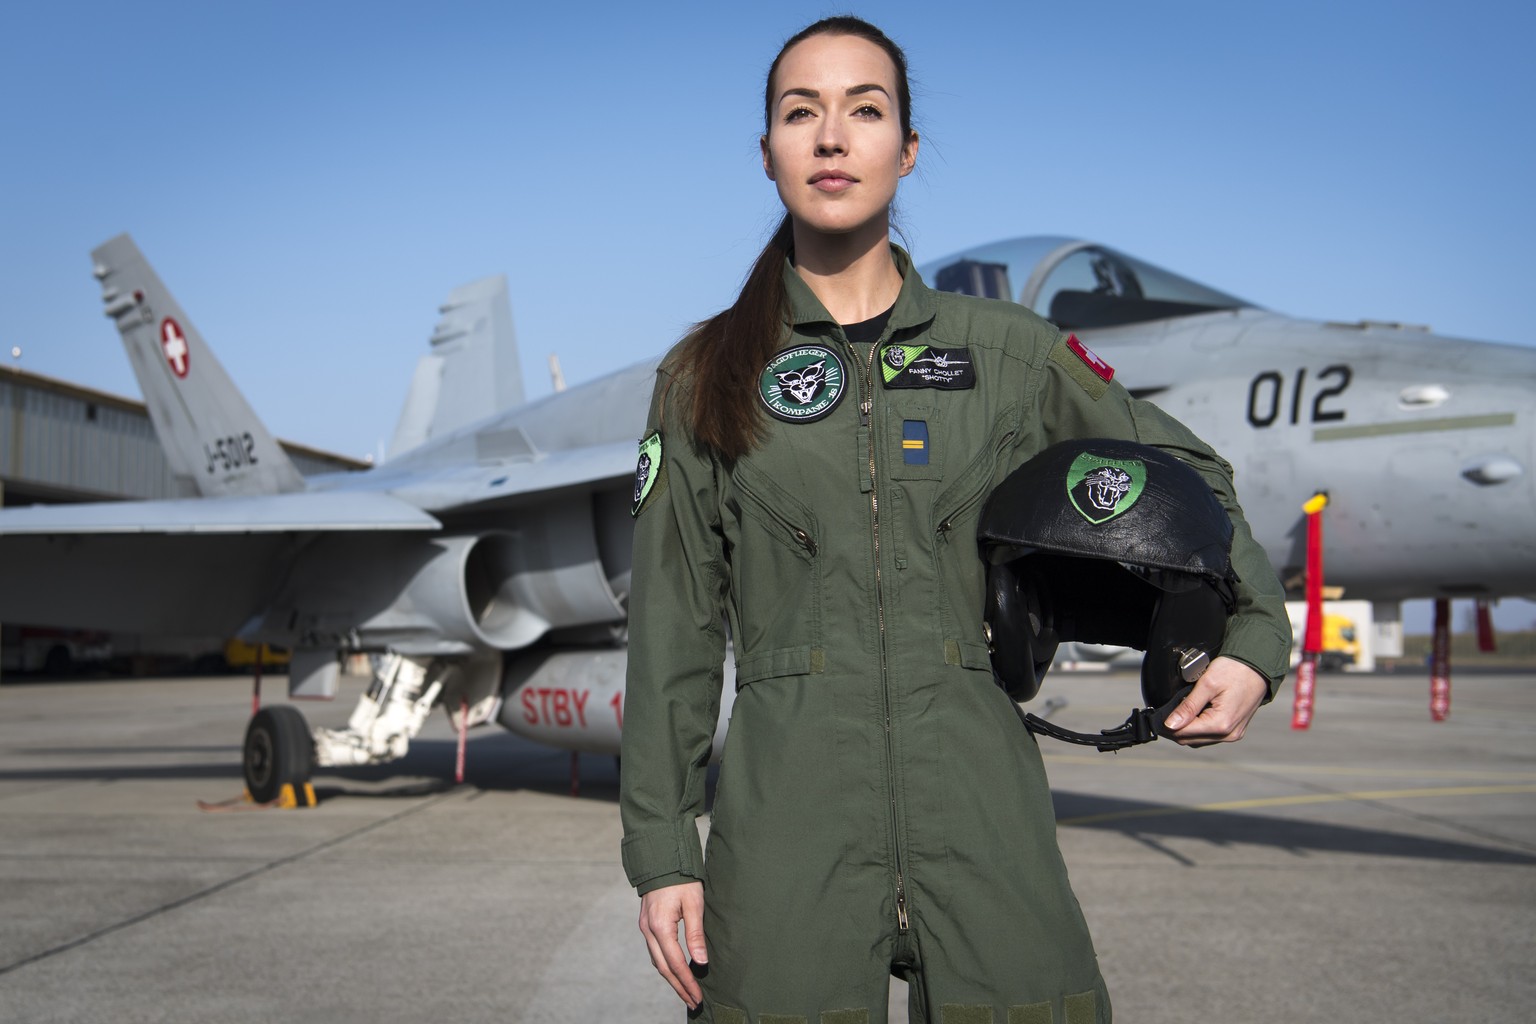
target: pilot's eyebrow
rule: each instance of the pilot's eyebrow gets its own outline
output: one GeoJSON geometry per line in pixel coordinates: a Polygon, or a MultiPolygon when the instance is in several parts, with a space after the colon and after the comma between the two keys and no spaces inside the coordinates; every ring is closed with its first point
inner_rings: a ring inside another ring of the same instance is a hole
{"type": "MultiPolygon", "coordinates": [[[[868,83],[849,87],[844,94],[849,97],[871,92],[878,92],[889,95],[887,91],[883,86],[876,83],[868,83]]],[[[819,99],[821,95],[819,91],[809,88],[798,87],[786,89],[780,96],[780,103],[788,96],[801,96],[812,99],[819,99]]]]}

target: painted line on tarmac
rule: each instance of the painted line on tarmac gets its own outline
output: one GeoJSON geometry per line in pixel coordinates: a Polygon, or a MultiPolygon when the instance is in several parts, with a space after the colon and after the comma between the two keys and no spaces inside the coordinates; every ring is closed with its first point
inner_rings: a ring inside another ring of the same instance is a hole
{"type": "Polygon", "coordinates": [[[1058,825],[1068,826],[1094,824],[1112,821],[1190,813],[1205,813],[1338,802],[1411,799],[1429,797],[1494,795],[1501,794],[1536,793],[1536,785],[1500,785],[1363,791],[1307,794],[1220,802],[1200,805],[1172,805],[1098,814],[1058,820],[1058,825]]]}

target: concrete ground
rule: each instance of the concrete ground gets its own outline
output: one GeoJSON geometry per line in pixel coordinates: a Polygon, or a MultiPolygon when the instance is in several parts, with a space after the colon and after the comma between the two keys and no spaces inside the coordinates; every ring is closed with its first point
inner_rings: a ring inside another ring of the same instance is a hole
{"type": "MultiPolygon", "coordinates": [[[[469,744],[467,784],[453,787],[454,737],[440,715],[401,764],[317,775],[319,808],[289,811],[199,810],[240,794],[239,744],[249,706],[249,681],[227,678],[0,685],[0,1021],[9,1022],[488,1022],[682,1021],[681,1006],[652,972],[635,928],[637,904],[617,863],[616,771],[610,759],[583,756],[581,796],[569,795],[570,757],[500,732],[478,731],[469,744]]],[[[1046,741],[1064,847],[1121,1023],[1510,1022],[1532,1020],[1536,978],[1536,674],[1459,674],[1450,721],[1429,721],[1427,680],[1420,674],[1322,677],[1311,731],[1289,730],[1289,690],[1239,745],[1190,752],[1164,742],[1115,756],[1046,741]]],[[[1070,700],[1054,720],[1078,728],[1102,728],[1120,720],[1136,694],[1130,676],[1053,673],[1046,690],[1070,700]]],[[[347,701],[303,707],[316,724],[341,724],[351,708],[347,701]]]]}

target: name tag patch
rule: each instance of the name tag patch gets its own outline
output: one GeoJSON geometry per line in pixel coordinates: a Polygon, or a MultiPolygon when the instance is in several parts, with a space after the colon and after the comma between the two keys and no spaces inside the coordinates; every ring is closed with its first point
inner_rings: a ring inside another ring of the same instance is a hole
{"type": "Polygon", "coordinates": [[[921,345],[888,344],[880,352],[880,363],[884,387],[891,388],[961,390],[974,388],[976,381],[974,367],[968,347],[944,349],[921,345]]]}
{"type": "Polygon", "coordinates": [[[904,420],[903,425],[903,433],[902,446],[905,465],[929,465],[929,435],[926,421],[918,420],[904,420]]]}

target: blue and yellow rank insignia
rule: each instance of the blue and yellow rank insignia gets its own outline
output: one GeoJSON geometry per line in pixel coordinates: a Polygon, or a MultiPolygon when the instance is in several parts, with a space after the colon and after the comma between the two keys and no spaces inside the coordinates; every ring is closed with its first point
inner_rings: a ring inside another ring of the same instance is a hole
{"type": "Polygon", "coordinates": [[[904,420],[903,425],[902,447],[905,465],[929,465],[929,435],[926,421],[918,420],[904,420]]]}

